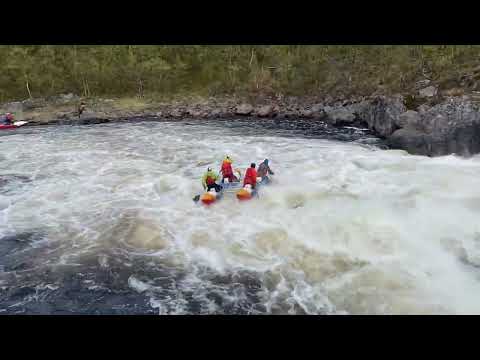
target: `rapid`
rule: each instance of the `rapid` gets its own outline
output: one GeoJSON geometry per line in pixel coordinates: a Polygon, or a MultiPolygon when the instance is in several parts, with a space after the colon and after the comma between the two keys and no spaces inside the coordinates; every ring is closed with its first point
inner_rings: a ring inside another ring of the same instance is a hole
{"type": "Polygon", "coordinates": [[[480,156],[464,159],[454,156],[431,158],[409,155],[403,151],[383,149],[382,143],[366,130],[353,128],[333,129],[323,126],[311,131],[307,122],[292,122],[287,127],[267,120],[193,121],[145,121],[84,126],[27,127],[0,135],[0,314],[353,314],[480,314],[480,181],[480,156]],[[273,184],[260,190],[260,198],[242,203],[229,196],[208,208],[191,200],[202,191],[200,179],[208,165],[218,171],[222,157],[228,154],[233,158],[235,168],[245,169],[248,164],[268,158],[275,174],[273,184]]]}

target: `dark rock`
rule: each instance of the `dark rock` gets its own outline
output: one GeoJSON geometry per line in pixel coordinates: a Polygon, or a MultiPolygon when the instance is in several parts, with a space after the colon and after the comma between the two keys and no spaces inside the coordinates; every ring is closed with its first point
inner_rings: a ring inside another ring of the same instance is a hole
{"type": "Polygon", "coordinates": [[[177,109],[174,109],[169,113],[170,117],[179,118],[181,118],[184,114],[185,113],[181,110],[177,109]]]}
{"type": "Polygon", "coordinates": [[[395,125],[400,128],[410,127],[413,129],[420,129],[421,117],[419,113],[415,111],[411,110],[409,110],[399,115],[395,122],[395,125]]]}
{"type": "Polygon", "coordinates": [[[236,115],[250,115],[253,111],[254,110],[252,105],[248,104],[243,104],[236,107],[235,112],[236,115]]]}
{"type": "Polygon", "coordinates": [[[380,137],[389,137],[397,128],[396,123],[398,123],[398,117],[407,110],[403,102],[403,97],[398,97],[388,98],[383,96],[373,97],[373,100],[366,101],[356,105],[359,118],[367,123],[370,129],[374,130],[380,137]]]}
{"type": "Polygon", "coordinates": [[[421,113],[402,114],[397,123],[399,125],[405,125],[403,129],[395,131],[388,139],[389,144],[394,148],[399,148],[404,149],[413,154],[432,156],[440,156],[454,153],[458,155],[467,156],[475,154],[480,152],[480,114],[478,106],[461,98],[459,99],[453,99],[433,107],[421,113]]]}
{"type": "Polygon", "coordinates": [[[412,154],[423,155],[429,155],[429,150],[427,144],[426,136],[423,132],[410,128],[406,128],[397,130],[389,137],[387,142],[390,147],[394,149],[400,149],[405,150],[412,154]]]}
{"type": "Polygon", "coordinates": [[[202,118],[204,114],[202,111],[196,110],[188,110],[188,115],[192,116],[194,118],[202,118]]]}
{"type": "Polygon", "coordinates": [[[222,113],[222,111],[218,109],[216,109],[214,110],[210,113],[211,118],[212,117],[219,117],[222,113]]]}

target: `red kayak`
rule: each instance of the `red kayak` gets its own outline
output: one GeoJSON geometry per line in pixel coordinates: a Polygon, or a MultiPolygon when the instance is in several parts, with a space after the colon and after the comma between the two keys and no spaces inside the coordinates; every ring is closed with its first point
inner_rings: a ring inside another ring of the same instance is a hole
{"type": "Polygon", "coordinates": [[[26,124],[28,122],[24,121],[19,121],[9,125],[4,124],[0,124],[0,130],[12,129],[17,128],[26,124]]]}
{"type": "Polygon", "coordinates": [[[13,125],[0,125],[0,130],[7,129],[11,129],[16,128],[19,126],[13,125]]]}

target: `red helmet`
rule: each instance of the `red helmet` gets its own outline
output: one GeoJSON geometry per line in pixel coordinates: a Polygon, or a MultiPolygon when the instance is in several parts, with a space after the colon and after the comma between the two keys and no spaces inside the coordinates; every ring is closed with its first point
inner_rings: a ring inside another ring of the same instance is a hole
{"type": "Polygon", "coordinates": [[[8,120],[12,120],[14,118],[13,114],[9,113],[8,114],[7,112],[6,117],[8,120]]]}

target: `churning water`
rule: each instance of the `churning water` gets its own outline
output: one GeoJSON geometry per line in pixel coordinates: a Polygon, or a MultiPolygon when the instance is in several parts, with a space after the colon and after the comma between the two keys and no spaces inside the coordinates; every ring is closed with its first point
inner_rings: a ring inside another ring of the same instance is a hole
{"type": "Polygon", "coordinates": [[[0,135],[0,314],[25,313],[62,314],[70,313],[101,314],[436,314],[480,313],[480,180],[480,158],[463,159],[452,156],[433,158],[411,156],[402,151],[382,150],[369,132],[350,128],[335,130],[306,122],[242,121],[143,122],[86,126],[65,126],[21,129],[0,135]],[[238,169],[267,157],[275,173],[273,185],[261,189],[259,199],[244,204],[228,197],[207,209],[191,200],[201,192],[200,177],[208,165],[219,169],[220,160],[228,153],[238,169]]]}

